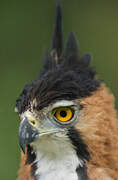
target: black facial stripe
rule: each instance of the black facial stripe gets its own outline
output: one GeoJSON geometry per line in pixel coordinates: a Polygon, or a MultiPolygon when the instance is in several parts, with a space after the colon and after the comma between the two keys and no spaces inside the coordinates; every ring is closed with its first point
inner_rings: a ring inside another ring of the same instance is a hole
{"type": "MultiPolygon", "coordinates": [[[[82,139],[80,134],[78,132],[74,127],[72,127],[68,129],[68,136],[70,139],[75,148],[78,158],[84,161],[85,163],[85,161],[89,161],[90,157],[89,152],[87,150],[87,146],[82,139]]],[[[87,167],[85,165],[84,163],[82,167],[78,165],[77,169],[76,170],[78,176],[78,180],[88,180],[87,173],[87,167]]]]}
{"type": "Polygon", "coordinates": [[[80,134],[78,132],[74,127],[72,127],[68,129],[68,134],[67,134],[75,148],[78,158],[82,159],[80,160],[84,160],[88,161],[90,158],[89,152],[87,150],[87,146],[82,139],[80,134]]]}
{"type": "Polygon", "coordinates": [[[35,177],[34,178],[34,180],[39,180],[39,174],[37,177],[36,173],[37,167],[37,163],[33,163],[32,167],[30,168],[32,168],[31,171],[31,176],[35,177]]]}
{"type": "Polygon", "coordinates": [[[77,167],[76,171],[78,175],[78,180],[88,180],[87,171],[87,169],[85,165],[82,167],[78,166],[78,169],[77,167]]]}
{"type": "Polygon", "coordinates": [[[27,155],[26,164],[30,164],[33,163],[31,167],[31,176],[35,177],[34,178],[34,180],[38,180],[35,174],[35,173],[37,169],[37,163],[34,163],[35,159],[36,159],[36,155],[33,151],[32,147],[29,145],[27,145],[27,155]]]}
{"type": "Polygon", "coordinates": [[[36,158],[36,156],[34,152],[33,151],[32,147],[29,145],[27,145],[27,155],[26,164],[29,164],[34,162],[36,158]]]}

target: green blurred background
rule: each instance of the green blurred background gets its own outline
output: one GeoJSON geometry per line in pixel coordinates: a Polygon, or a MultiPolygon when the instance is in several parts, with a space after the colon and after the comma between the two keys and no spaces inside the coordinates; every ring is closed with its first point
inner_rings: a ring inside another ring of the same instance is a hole
{"type": "MultiPolygon", "coordinates": [[[[17,176],[17,170],[19,166],[20,158],[20,149],[18,143],[17,133],[18,129],[18,118],[14,111],[15,101],[25,84],[33,80],[38,74],[40,69],[42,56],[42,52],[49,47],[51,38],[55,9],[55,0],[27,0],[29,1],[0,0],[0,97],[0,168],[0,180],[15,180],[17,176]]],[[[95,66],[100,78],[105,80],[106,84],[110,87],[116,98],[116,105],[118,108],[118,92],[117,94],[118,88],[117,79],[118,73],[117,69],[118,63],[118,1],[108,1],[104,0],[100,1],[91,0],[60,0],[63,8],[64,40],[69,32],[70,31],[74,31],[79,41],[81,55],[86,52],[92,52],[92,64],[95,66]]]]}

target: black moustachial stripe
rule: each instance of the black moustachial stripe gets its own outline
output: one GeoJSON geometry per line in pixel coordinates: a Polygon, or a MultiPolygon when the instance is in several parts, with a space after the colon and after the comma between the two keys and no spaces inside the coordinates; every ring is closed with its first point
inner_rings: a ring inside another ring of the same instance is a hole
{"type": "Polygon", "coordinates": [[[36,173],[37,167],[37,163],[33,163],[31,172],[31,176],[35,177],[34,178],[34,180],[39,180],[39,174],[37,177],[36,173]]]}
{"type": "Polygon", "coordinates": [[[80,134],[78,132],[74,127],[72,127],[68,129],[68,136],[70,139],[75,148],[77,155],[80,159],[88,161],[90,158],[89,151],[88,153],[87,146],[82,139],[80,134]]]}
{"type": "Polygon", "coordinates": [[[29,145],[27,145],[27,155],[26,164],[29,164],[34,162],[36,158],[36,156],[34,152],[33,151],[32,147],[29,145]]]}
{"type": "Polygon", "coordinates": [[[29,145],[27,145],[27,155],[26,164],[31,164],[32,162],[31,171],[30,173],[32,174],[30,175],[34,177],[34,180],[38,180],[38,179],[35,172],[36,172],[37,168],[37,163],[35,162],[36,156],[36,155],[33,151],[32,147],[29,145]]]}
{"type": "MultiPolygon", "coordinates": [[[[85,164],[85,162],[90,160],[90,156],[88,151],[87,150],[87,146],[82,139],[80,134],[78,132],[74,127],[72,127],[68,129],[68,134],[67,134],[75,148],[78,158],[81,159],[85,164]]],[[[84,163],[82,167],[79,166],[79,164],[76,170],[77,174],[78,174],[79,180],[88,180],[87,173],[87,168],[84,163]]]]}
{"type": "Polygon", "coordinates": [[[78,173],[79,180],[88,180],[87,171],[87,169],[85,165],[83,165],[83,167],[78,166],[78,168],[76,169],[77,175],[78,173]]]}

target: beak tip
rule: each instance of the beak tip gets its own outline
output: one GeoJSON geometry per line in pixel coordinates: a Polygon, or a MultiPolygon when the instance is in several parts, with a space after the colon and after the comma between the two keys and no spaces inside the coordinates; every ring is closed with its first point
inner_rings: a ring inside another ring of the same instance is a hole
{"type": "Polygon", "coordinates": [[[24,154],[25,154],[26,150],[25,151],[26,147],[25,145],[21,145],[19,142],[20,146],[20,147],[24,154]]]}

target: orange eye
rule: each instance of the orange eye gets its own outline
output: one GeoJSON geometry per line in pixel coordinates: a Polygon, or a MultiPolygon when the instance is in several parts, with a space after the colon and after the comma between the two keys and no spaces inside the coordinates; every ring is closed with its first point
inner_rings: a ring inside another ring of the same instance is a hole
{"type": "Polygon", "coordinates": [[[66,122],[70,120],[71,120],[71,119],[73,116],[73,112],[71,108],[67,107],[60,107],[62,108],[58,108],[55,113],[55,118],[56,116],[57,120],[64,122],[66,122]]]}

